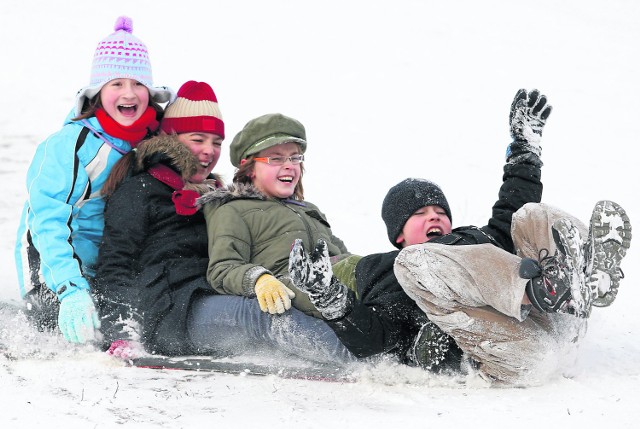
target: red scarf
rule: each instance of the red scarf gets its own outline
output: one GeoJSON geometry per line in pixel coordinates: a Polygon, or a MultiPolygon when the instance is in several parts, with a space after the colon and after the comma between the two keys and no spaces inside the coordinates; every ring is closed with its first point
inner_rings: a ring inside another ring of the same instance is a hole
{"type": "Polygon", "coordinates": [[[196,191],[183,189],[184,185],[184,181],[179,174],[169,167],[163,164],[157,164],[148,170],[148,171],[153,177],[169,186],[175,190],[172,195],[172,200],[175,206],[177,215],[188,216],[193,215],[198,211],[198,207],[196,203],[197,198],[201,196],[196,191]]]}
{"type": "Polygon", "coordinates": [[[113,137],[121,139],[128,142],[134,147],[147,136],[149,132],[153,133],[158,129],[159,123],[156,119],[156,112],[152,107],[148,107],[141,117],[132,124],[128,126],[122,125],[109,116],[103,108],[98,108],[95,115],[98,121],[101,125],[106,133],[113,137]]]}

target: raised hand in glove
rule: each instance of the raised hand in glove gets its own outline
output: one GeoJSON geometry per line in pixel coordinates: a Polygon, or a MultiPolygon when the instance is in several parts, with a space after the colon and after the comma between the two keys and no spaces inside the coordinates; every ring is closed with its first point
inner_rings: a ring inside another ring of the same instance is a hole
{"type": "Polygon", "coordinates": [[[100,327],[100,320],[91,295],[86,289],[76,287],[72,284],[66,286],[63,292],[58,294],[60,301],[60,306],[58,318],[58,325],[61,332],[66,340],[73,343],[85,343],[96,339],[96,332],[100,327]]]}
{"type": "Polygon", "coordinates": [[[264,274],[258,278],[255,286],[255,290],[259,305],[263,312],[268,312],[271,314],[281,314],[291,308],[291,299],[295,297],[295,293],[271,274],[264,274]]]}
{"type": "Polygon", "coordinates": [[[552,110],[552,106],[548,105],[546,96],[541,94],[535,89],[527,93],[526,89],[520,89],[516,94],[512,103],[509,118],[510,130],[513,141],[509,146],[507,152],[507,162],[512,164],[521,163],[529,163],[539,166],[543,165],[540,159],[541,153],[541,149],[540,142],[543,129],[552,110]]]}
{"type": "Polygon", "coordinates": [[[349,292],[348,288],[337,279],[333,274],[326,242],[320,239],[309,257],[305,252],[302,240],[298,239],[293,244],[289,259],[289,272],[291,279],[295,286],[308,295],[310,300],[326,320],[331,320],[341,318],[348,312],[353,304],[353,294],[349,292]]]}

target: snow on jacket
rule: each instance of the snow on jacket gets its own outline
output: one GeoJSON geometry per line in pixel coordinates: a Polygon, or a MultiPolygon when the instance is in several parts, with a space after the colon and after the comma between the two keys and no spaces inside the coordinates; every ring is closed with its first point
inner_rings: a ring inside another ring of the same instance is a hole
{"type": "MultiPolygon", "coordinates": [[[[343,318],[328,323],[348,349],[358,357],[366,357],[381,353],[392,353],[404,360],[407,352],[426,317],[413,300],[408,297],[397,280],[393,271],[393,264],[399,251],[370,255],[362,258],[356,268],[357,299],[351,311],[343,318]]],[[[529,202],[541,202],[542,188],[540,168],[527,164],[506,164],[504,168],[503,180],[498,197],[487,225],[480,228],[469,226],[455,228],[450,234],[430,240],[430,242],[454,245],[465,245],[491,243],[512,253],[515,251],[511,235],[511,219],[514,212],[529,202]]],[[[459,359],[459,350],[452,350],[445,365],[456,365],[451,360],[459,359]]]]}
{"type": "MultiPolygon", "coordinates": [[[[149,351],[165,354],[187,354],[193,352],[187,338],[186,320],[190,303],[195,293],[214,293],[204,280],[208,262],[208,250],[205,219],[200,209],[192,215],[178,215],[173,200],[174,188],[160,181],[148,171],[159,164],[168,166],[186,182],[197,170],[198,161],[188,148],[172,136],[158,136],[139,145],[136,155],[136,167],[132,175],[122,183],[108,200],[105,213],[105,231],[100,251],[95,287],[102,316],[102,328],[107,345],[118,339],[140,339],[149,351]]],[[[186,184],[201,194],[213,188],[207,185],[186,184]]],[[[211,185],[219,186],[217,181],[211,185]]]]}
{"type": "Polygon", "coordinates": [[[318,239],[322,238],[327,242],[329,253],[336,260],[347,256],[348,252],[343,242],[334,236],[324,214],[313,203],[284,199],[268,198],[252,185],[233,184],[225,189],[219,189],[206,194],[201,198],[207,223],[210,260],[207,275],[210,284],[219,293],[251,297],[255,296],[254,288],[257,279],[264,273],[273,274],[296,293],[291,305],[310,315],[321,317],[305,294],[297,290],[291,283],[288,273],[288,259],[292,244],[296,238],[302,239],[307,250],[313,249],[318,239]]]}
{"type": "Polygon", "coordinates": [[[27,186],[28,196],[19,225],[16,247],[16,260],[20,291],[22,297],[34,287],[31,278],[40,278],[54,293],[62,286],[71,282],[82,288],[89,289],[89,284],[85,276],[93,278],[99,245],[103,231],[103,218],[104,202],[101,196],[101,189],[112,167],[123,155],[131,150],[130,144],[123,140],[112,137],[105,132],[95,117],[85,120],[90,127],[85,127],[81,121],[73,121],[70,113],[62,129],[49,137],[38,146],[27,173],[27,186]],[[89,129],[93,128],[100,136],[89,129]]]}

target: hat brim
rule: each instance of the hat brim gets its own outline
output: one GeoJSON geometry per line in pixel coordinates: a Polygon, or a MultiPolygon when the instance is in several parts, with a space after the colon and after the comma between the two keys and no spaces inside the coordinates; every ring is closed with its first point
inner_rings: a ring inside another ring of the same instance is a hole
{"type": "MultiPolygon", "coordinates": [[[[76,116],[80,116],[86,99],[90,99],[96,96],[107,82],[101,84],[85,87],[78,91],[76,98],[76,103],[75,110],[76,116]]],[[[163,86],[161,87],[151,87],[147,86],[152,100],[158,103],[173,102],[176,97],[176,93],[168,87],[163,86]]]]}
{"type": "Polygon", "coordinates": [[[288,143],[295,143],[301,146],[302,153],[306,152],[307,141],[298,137],[290,136],[280,136],[274,136],[264,140],[250,147],[244,155],[243,158],[256,154],[262,151],[277,145],[288,143]]]}

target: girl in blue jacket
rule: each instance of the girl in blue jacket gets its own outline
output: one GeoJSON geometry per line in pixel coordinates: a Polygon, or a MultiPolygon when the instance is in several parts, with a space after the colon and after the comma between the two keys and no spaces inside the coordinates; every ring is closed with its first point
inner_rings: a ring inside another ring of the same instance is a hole
{"type": "Polygon", "coordinates": [[[164,87],[155,88],[152,84],[152,72],[147,49],[144,43],[132,35],[132,20],[126,17],[119,17],[116,22],[114,32],[100,42],[95,52],[89,85],[78,91],[76,105],[65,121],[63,128],[39,145],[27,173],[27,185],[28,197],[19,226],[16,248],[16,260],[21,297],[26,301],[27,312],[40,329],[54,329],[57,325],[66,340],[80,344],[93,339],[100,324],[91,292],[91,287],[98,250],[103,231],[103,202],[101,188],[114,164],[144,139],[156,133],[162,112],[160,104],[173,98],[173,91],[164,87]]]}

